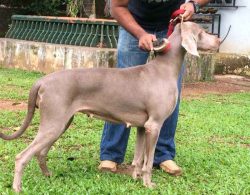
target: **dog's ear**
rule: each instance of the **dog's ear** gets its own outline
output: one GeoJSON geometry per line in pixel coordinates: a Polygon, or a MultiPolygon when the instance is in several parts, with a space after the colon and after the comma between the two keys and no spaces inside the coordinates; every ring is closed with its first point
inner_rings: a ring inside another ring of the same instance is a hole
{"type": "Polygon", "coordinates": [[[182,23],[181,24],[181,29],[182,45],[186,50],[189,53],[195,56],[198,56],[199,58],[199,54],[197,48],[197,42],[199,33],[198,29],[194,28],[194,27],[191,22],[184,22],[182,23]]]}

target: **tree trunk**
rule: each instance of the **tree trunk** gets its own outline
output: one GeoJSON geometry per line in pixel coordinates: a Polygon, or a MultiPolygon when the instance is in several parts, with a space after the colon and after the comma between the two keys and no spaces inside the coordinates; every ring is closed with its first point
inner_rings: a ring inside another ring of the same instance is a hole
{"type": "Polygon", "coordinates": [[[214,58],[215,54],[209,53],[200,53],[200,57],[191,56],[190,54],[186,55],[185,60],[185,66],[186,66],[185,70],[185,74],[184,78],[185,82],[204,81],[210,81],[214,79],[214,70],[215,60],[214,58]]]}

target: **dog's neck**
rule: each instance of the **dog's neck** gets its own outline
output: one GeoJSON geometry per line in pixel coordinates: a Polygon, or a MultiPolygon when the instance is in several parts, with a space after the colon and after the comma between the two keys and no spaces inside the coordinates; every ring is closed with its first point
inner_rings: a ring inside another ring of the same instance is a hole
{"type": "Polygon", "coordinates": [[[180,27],[178,26],[173,33],[169,38],[169,39],[171,46],[171,47],[166,53],[162,54],[158,54],[152,62],[152,64],[154,64],[160,68],[165,72],[164,69],[170,74],[176,78],[177,79],[181,69],[184,59],[185,53],[186,55],[186,50],[182,47],[181,42],[182,42],[181,33],[180,27]]]}

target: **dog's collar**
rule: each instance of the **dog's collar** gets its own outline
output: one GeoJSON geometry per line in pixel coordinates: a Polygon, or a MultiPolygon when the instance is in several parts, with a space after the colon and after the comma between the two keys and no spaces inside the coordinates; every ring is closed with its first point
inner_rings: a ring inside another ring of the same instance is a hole
{"type": "Polygon", "coordinates": [[[169,41],[167,40],[169,39],[164,38],[163,39],[159,39],[152,44],[154,45],[153,49],[155,53],[164,53],[168,52],[168,51],[171,47],[171,45],[169,41]]]}

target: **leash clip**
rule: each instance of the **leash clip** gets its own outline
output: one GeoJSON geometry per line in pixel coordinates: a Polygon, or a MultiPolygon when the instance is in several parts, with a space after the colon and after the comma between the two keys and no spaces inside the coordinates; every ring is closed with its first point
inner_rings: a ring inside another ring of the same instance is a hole
{"type": "Polygon", "coordinates": [[[170,23],[174,23],[178,21],[179,19],[181,22],[182,23],[184,19],[183,14],[181,14],[179,15],[173,19],[170,20],[170,23]]]}

